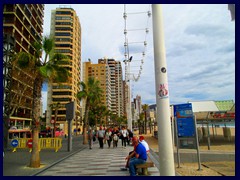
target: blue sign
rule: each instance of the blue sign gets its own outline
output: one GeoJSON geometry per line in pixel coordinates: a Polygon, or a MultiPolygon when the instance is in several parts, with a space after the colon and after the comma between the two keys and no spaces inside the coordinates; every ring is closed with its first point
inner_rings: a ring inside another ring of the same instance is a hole
{"type": "Polygon", "coordinates": [[[19,143],[20,142],[16,139],[15,139],[11,141],[11,144],[13,147],[17,147],[19,143]]]}
{"type": "Polygon", "coordinates": [[[178,137],[194,137],[195,135],[195,125],[194,118],[192,110],[192,105],[191,103],[187,103],[187,104],[174,105],[174,116],[177,117],[177,123],[178,137]]]}
{"type": "Polygon", "coordinates": [[[178,133],[178,137],[194,137],[195,135],[195,129],[194,118],[192,117],[188,117],[184,118],[177,118],[177,125],[178,133]]]}
{"type": "Polygon", "coordinates": [[[178,118],[182,118],[189,117],[193,116],[192,108],[192,104],[190,103],[185,103],[187,104],[174,105],[174,116],[178,118]]]}

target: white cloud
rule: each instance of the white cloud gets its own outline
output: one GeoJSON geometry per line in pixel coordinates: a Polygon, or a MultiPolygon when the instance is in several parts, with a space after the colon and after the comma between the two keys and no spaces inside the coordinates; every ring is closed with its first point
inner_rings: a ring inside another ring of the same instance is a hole
{"type": "Polygon", "coordinates": [[[43,107],[43,111],[44,113],[46,109],[47,111],[47,91],[42,91],[42,99],[43,107]]]}
{"type": "MultiPolygon", "coordinates": [[[[183,103],[193,100],[220,100],[231,99],[235,100],[235,22],[231,22],[231,18],[226,4],[166,4],[162,5],[163,13],[164,33],[166,53],[167,67],[170,95],[170,103],[183,103]]],[[[86,4],[82,5],[78,4],[73,5],[68,5],[75,9],[80,20],[82,29],[82,61],[86,61],[89,57],[95,64],[99,58],[102,58],[105,56],[119,60],[123,60],[124,56],[123,52],[124,46],[124,18],[123,20],[124,5],[120,4],[97,4],[99,5],[86,4]]],[[[146,55],[141,76],[138,82],[132,82],[133,86],[133,92],[134,98],[138,93],[142,98],[143,103],[155,103],[155,84],[153,50],[152,23],[150,18],[149,25],[150,32],[147,38],[148,43],[146,55]]],[[[49,34],[50,26],[51,10],[60,6],[56,4],[54,5],[45,5],[44,34],[49,34]]],[[[129,28],[146,28],[146,22],[136,16],[134,20],[128,19],[129,28]]],[[[127,5],[127,12],[142,12],[149,10],[149,5],[141,4],[142,5],[135,4],[133,5],[127,5]]],[[[138,38],[141,42],[144,36],[137,33],[129,33],[129,38],[138,38]]],[[[133,52],[142,47],[138,46],[132,46],[132,51],[133,60],[140,58],[133,52]]],[[[125,69],[124,63],[122,64],[123,70],[125,69]]]]}

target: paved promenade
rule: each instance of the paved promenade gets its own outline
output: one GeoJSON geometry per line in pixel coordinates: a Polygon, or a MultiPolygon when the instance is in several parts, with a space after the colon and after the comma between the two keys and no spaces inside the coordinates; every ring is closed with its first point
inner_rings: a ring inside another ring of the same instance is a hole
{"type": "MultiPolygon", "coordinates": [[[[105,144],[103,149],[99,149],[99,146],[97,142],[95,142],[92,150],[86,148],[75,154],[66,159],[43,172],[36,174],[38,176],[129,176],[129,171],[121,171],[120,168],[125,166],[125,158],[129,151],[133,149],[130,145],[126,149],[121,147],[113,148],[108,148],[105,144]]],[[[158,176],[159,174],[157,167],[149,168],[149,172],[150,176],[158,176]]],[[[120,141],[119,144],[120,145],[120,141]]]]}

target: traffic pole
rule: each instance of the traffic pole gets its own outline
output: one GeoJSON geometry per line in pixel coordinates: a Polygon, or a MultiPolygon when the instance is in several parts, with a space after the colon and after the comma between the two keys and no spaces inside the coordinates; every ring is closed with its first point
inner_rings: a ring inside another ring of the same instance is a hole
{"type": "Polygon", "coordinates": [[[167,70],[165,50],[164,39],[163,22],[161,5],[157,4],[152,4],[153,31],[154,53],[155,75],[156,96],[157,108],[157,114],[158,136],[159,158],[159,162],[160,176],[175,176],[174,158],[173,151],[172,141],[171,126],[170,113],[169,94],[167,74],[167,70]]]}
{"type": "Polygon", "coordinates": [[[72,150],[72,120],[68,120],[68,152],[71,152],[72,150]]]}

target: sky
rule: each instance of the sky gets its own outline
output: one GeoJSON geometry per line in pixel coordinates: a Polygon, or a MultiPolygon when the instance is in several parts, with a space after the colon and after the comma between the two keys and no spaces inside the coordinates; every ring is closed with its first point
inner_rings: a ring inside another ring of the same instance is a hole
{"type": "MultiPolygon", "coordinates": [[[[169,96],[170,104],[181,104],[190,101],[229,100],[235,100],[235,21],[231,21],[230,13],[226,4],[162,4],[162,10],[164,38],[168,78],[169,96]]],[[[152,15],[149,19],[146,12],[151,11],[151,5],[147,4],[127,4],[126,7],[127,18],[125,22],[123,17],[124,9],[124,4],[118,4],[45,4],[44,17],[44,30],[43,35],[50,35],[50,29],[51,10],[61,7],[70,7],[75,10],[80,20],[82,33],[82,62],[86,61],[90,58],[93,63],[97,63],[97,60],[104,57],[111,58],[121,61],[124,74],[125,74],[125,64],[123,63],[125,50],[124,45],[125,39],[124,30],[126,21],[127,37],[129,45],[129,56],[133,56],[131,64],[130,74],[136,77],[140,68],[142,56],[142,52],[145,52],[145,56],[142,66],[141,75],[136,83],[131,75],[131,85],[132,99],[139,95],[142,99],[142,104],[156,104],[155,82],[153,45],[152,24],[152,15]],[[149,34],[145,33],[145,28],[149,28],[149,34]],[[142,45],[145,40],[147,42],[147,46],[142,45]],[[134,29],[138,31],[131,31],[134,29]]],[[[46,109],[46,86],[43,87],[43,109],[46,109]]]]}

